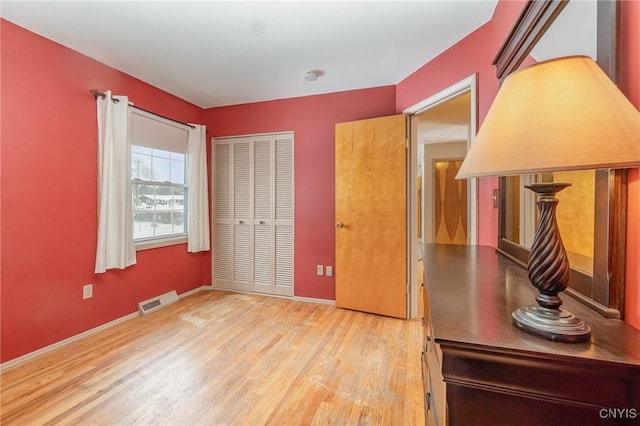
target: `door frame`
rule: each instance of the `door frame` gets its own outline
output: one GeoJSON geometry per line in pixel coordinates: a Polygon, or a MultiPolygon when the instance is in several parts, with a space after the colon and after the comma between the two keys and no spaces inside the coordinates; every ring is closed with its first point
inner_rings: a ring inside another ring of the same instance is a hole
{"type": "MultiPolygon", "coordinates": [[[[418,314],[418,287],[417,262],[421,257],[420,248],[417,242],[417,148],[417,132],[413,127],[409,127],[410,137],[407,173],[407,189],[408,193],[407,218],[407,264],[408,278],[410,285],[410,294],[408,310],[409,318],[416,318],[418,314]]],[[[407,122],[410,126],[411,117],[415,116],[463,94],[470,93],[471,101],[470,133],[467,142],[467,153],[475,138],[477,131],[477,73],[468,77],[421,101],[407,108],[403,112],[407,117],[407,122]]],[[[478,212],[477,179],[468,179],[468,245],[478,245],[478,212]]]]}

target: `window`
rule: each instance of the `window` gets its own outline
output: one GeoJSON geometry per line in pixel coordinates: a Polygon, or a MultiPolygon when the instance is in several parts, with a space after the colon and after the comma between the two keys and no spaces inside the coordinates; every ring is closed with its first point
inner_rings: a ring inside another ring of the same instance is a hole
{"type": "Polygon", "coordinates": [[[186,242],[187,234],[187,205],[188,189],[186,183],[186,145],[188,134],[186,130],[161,121],[153,116],[134,109],[131,122],[131,180],[132,200],[134,222],[133,231],[137,249],[149,248],[186,242]]]}
{"type": "Polygon", "coordinates": [[[172,236],[186,234],[186,201],[187,189],[185,183],[185,154],[132,145],[132,187],[134,222],[134,240],[172,236]]]}

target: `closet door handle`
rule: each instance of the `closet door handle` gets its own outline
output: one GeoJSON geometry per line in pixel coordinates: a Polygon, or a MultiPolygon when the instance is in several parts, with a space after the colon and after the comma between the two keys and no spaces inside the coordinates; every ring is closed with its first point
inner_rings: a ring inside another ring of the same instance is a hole
{"type": "Polygon", "coordinates": [[[244,224],[244,221],[243,220],[239,220],[239,224],[244,224]]]}
{"type": "Polygon", "coordinates": [[[259,221],[259,224],[265,224],[265,221],[261,221],[263,220],[259,221]]]}

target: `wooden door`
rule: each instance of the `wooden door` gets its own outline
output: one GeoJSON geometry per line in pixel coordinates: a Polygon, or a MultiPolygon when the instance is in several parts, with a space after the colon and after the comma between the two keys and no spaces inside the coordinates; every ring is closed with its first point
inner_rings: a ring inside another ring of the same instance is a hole
{"type": "Polygon", "coordinates": [[[336,305],[339,307],[406,319],[407,289],[407,236],[406,151],[405,117],[401,115],[336,124],[336,135],[336,305]]]}
{"type": "Polygon", "coordinates": [[[434,162],[434,177],[435,187],[434,200],[435,220],[434,229],[435,243],[444,244],[467,244],[467,214],[468,210],[467,189],[467,180],[456,180],[456,176],[463,160],[459,160],[439,160],[434,162]]]}

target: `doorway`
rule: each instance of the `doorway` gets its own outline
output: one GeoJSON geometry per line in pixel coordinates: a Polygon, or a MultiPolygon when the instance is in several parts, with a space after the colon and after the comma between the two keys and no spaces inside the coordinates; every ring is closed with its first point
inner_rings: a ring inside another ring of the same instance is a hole
{"type": "Polygon", "coordinates": [[[436,174],[436,164],[446,162],[448,168],[450,163],[463,160],[473,141],[477,127],[477,76],[473,75],[403,111],[410,117],[410,131],[411,139],[408,183],[412,186],[410,189],[408,235],[412,236],[408,244],[409,260],[409,280],[412,294],[410,310],[412,318],[417,316],[418,308],[418,291],[422,277],[418,277],[418,262],[421,258],[421,242],[435,242],[438,234],[443,235],[442,230],[451,236],[449,243],[477,245],[477,179],[455,181],[453,169],[444,170],[445,183],[438,181],[440,194],[436,193],[436,182],[443,177],[436,174]],[[448,194],[442,193],[442,185],[449,185],[448,194]],[[418,186],[422,189],[418,195],[418,186]]]}

